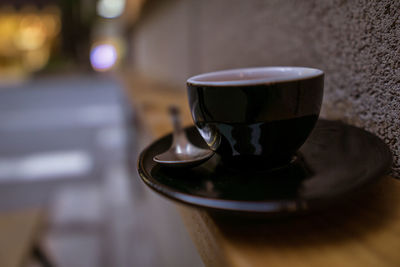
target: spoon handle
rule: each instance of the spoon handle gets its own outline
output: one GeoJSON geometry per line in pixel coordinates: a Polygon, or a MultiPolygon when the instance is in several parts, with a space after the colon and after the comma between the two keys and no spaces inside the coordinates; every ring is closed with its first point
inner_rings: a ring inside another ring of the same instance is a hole
{"type": "Polygon", "coordinates": [[[181,121],[179,108],[175,106],[170,106],[169,109],[169,113],[171,117],[173,126],[173,143],[175,146],[180,138],[180,137],[184,132],[183,133],[183,129],[181,125],[181,121]]]}

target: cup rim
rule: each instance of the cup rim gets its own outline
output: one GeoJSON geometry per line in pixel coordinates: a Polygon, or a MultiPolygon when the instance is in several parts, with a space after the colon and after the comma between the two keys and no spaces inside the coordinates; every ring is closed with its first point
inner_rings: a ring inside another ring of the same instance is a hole
{"type": "Polygon", "coordinates": [[[265,84],[271,84],[275,83],[301,80],[313,78],[324,75],[323,71],[319,69],[307,67],[287,66],[270,66],[266,67],[261,67],[239,68],[235,69],[223,70],[211,72],[201,74],[190,77],[187,81],[187,85],[202,86],[247,86],[265,84]],[[213,77],[215,78],[220,75],[231,75],[235,76],[240,77],[244,75],[250,75],[256,72],[260,73],[266,71],[264,72],[270,71],[287,72],[289,76],[285,77],[277,77],[255,78],[254,79],[250,78],[246,80],[235,80],[215,81],[209,79],[213,77]]]}

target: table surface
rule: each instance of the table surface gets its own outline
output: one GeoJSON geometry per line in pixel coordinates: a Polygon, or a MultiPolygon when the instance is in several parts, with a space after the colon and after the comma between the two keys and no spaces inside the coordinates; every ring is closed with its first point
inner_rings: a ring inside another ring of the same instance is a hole
{"type": "Polygon", "coordinates": [[[31,208],[33,209],[28,209],[8,212],[4,211],[0,213],[0,267],[18,267],[23,266],[32,251],[33,246],[40,232],[40,228],[43,226],[44,214],[43,210],[31,208]]]}
{"type": "MultiPolygon", "coordinates": [[[[325,212],[307,216],[265,221],[238,221],[214,216],[206,211],[178,204],[179,209],[186,226],[206,266],[331,266],[400,266],[400,181],[391,177],[384,177],[372,190],[336,209],[330,209],[325,212]]],[[[182,109],[184,125],[191,125],[191,120],[185,92],[182,88],[167,87],[136,76],[129,76],[126,80],[129,88],[128,92],[133,102],[139,119],[155,139],[171,131],[171,123],[167,113],[167,107],[172,104],[176,105],[182,109]]]]}

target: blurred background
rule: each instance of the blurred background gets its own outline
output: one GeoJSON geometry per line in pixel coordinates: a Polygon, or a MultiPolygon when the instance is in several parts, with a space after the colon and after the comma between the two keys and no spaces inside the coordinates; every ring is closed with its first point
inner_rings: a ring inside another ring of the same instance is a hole
{"type": "Polygon", "coordinates": [[[7,83],[20,82],[34,75],[45,75],[69,72],[69,73],[90,72],[91,69],[102,72],[110,70],[122,64],[128,53],[127,48],[127,42],[132,31],[133,24],[137,18],[143,1],[127,1],[123,0],[111,1],[69,1],[45,0],[29,1],[19,0],[17,1],[2,1],[0,9],[1,14],[0,21],[1,41],[0,39],[1,78],[2,84],[7,83]]]}
{"type": "Polygon", "coordinates": [[[331,0],[325,1],[226,0],[1,0],[0,8],[0,266],[46,266],[46,262],[58,266],[203,266],[201,261],[185,229],[175,205],[144,188],[136,174],[137,154],[158,135],[168,132],[170,125],[166,110],[169,104],[178,105],[183,111],[185,125],[191,121],[186,102],[185,80],[192,75],[220,69],[259,66],[287,65],[317,67],[326,72],[322,117],[342,120],[373,132],[384,140],[392,149],[394,155],[393,176],[400,177],[400,71],[400,2],[395,0],[375,1],[360,0],[354,1],[331,0]],[[150,119],[142,114],[153,114],[150,119]]]}
{"type": "Polygon", "coordinates": [[[174,205],[145,190],[137,175],[136,163],[138,152],[153,139],[141,135],[141,129],[130,96],[132,66],[132,38],[134,27],[144,2],[140,0],[17,0],[8,0],[0,2],[0,266],[63,266],[67,267],[130,266],[203,266],[174,205]]]}

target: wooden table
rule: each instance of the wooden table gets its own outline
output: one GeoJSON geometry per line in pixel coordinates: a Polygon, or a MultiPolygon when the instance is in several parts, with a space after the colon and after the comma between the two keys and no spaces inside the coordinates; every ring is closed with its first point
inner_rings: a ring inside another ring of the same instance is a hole
{"type": "MultiPolygon", "coordinates": [[[[340,266],[400,266],[400,181],[390,177],[385,177],[373,190],[339,208],[310,216],[264,221],[229,221],[212,215],[205,211],[186,206],[178,205],[186,226],[206,266],[313,266],[317,267],[340,266]]],[[[129,93],[142,123],[153,137],[157,138],[172,130],[170,120],[167,114],[167,107],[172,103],[182,108],[184,124],[189,125],[191,121],[185,92],[182,87],[178,90],[137,77],[130,76],[126,81],[130,88],[129,93]]]]}
{"type": "Polygon", "coordinates": [[[4,212],[6,211],[0,213],[0,267],[19,267],[24,266],[31,255],[36,244],[44,219],[44,212],[40,209],[27,209],[23,210],[4,212]]]}

